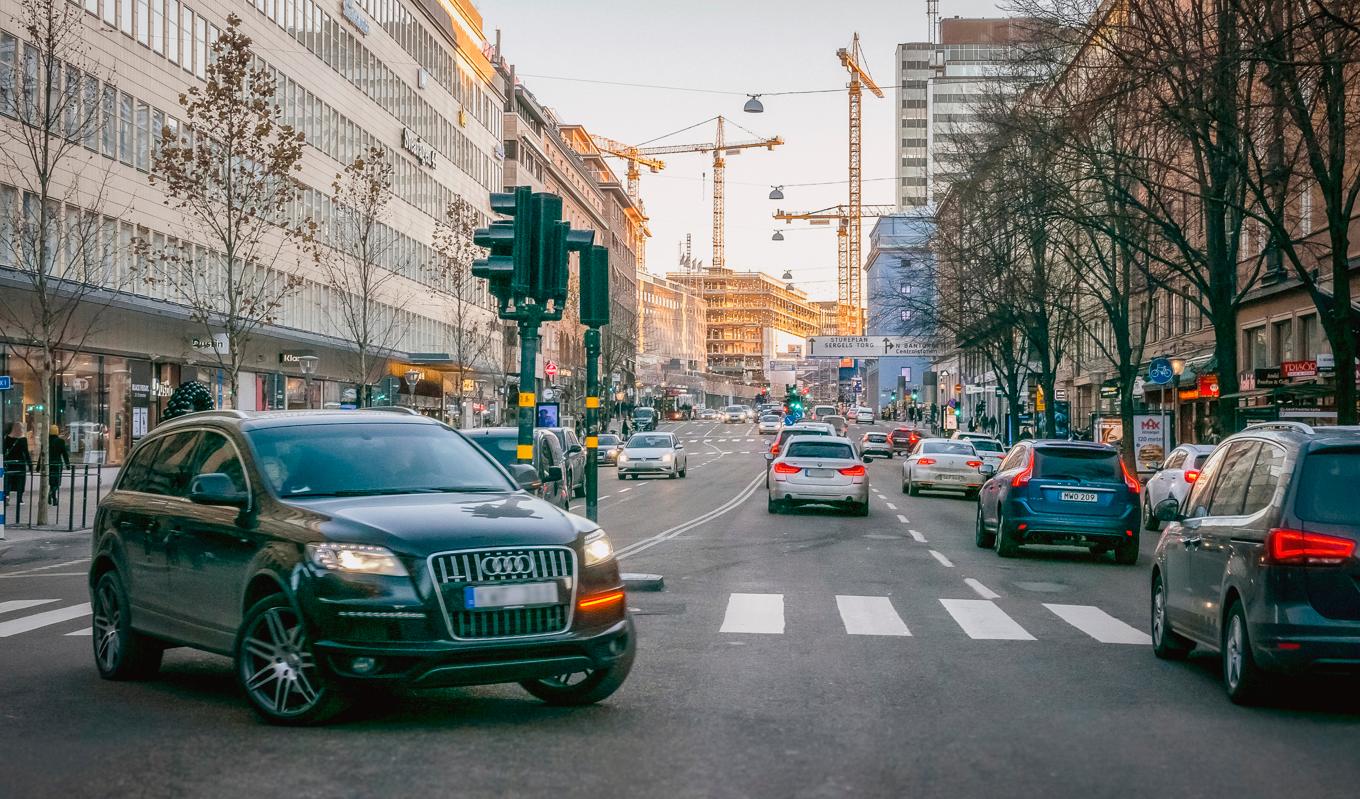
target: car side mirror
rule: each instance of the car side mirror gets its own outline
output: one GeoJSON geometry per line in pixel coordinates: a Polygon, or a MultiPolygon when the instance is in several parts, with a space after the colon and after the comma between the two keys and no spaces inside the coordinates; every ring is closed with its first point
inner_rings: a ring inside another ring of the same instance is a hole
{"type": "Polygon", "coordinates": [[[872,456],[868,454],[864,454],[862,458],[863,462],[868,463],[872,461],[872,456]]]}
{"type": "Polygon", "coordinates": [[[989,477],[995,475],[997,470],[995,465],[988,463],[983,463],[979,468],[980,473],[989,477]]]}
{"type": "Polygon", "coordinates": [[[243,508],[249,504],[249,496],[247,492],[237,490],[230,477],[222,473],[208,473],[195,476],[191,481],[188,498],[196,504],[243,508]]]}
{"type": "Polygon", "coordinates": [[[545,471],[544,480],[549,481],[554,481],[561,480],[563,476],[562,466],[553,465],[547,467],[545,471]]]}
{"type": "Polygon", "coordinates": [[[510,466],[509,470],[516,483],[522,488],[528,490],[536,489],[540,484],[538,473],[536,468],[529,464],[519,463],[515,463],[510,466]]]}
{"type": "Polygon", "coordinates": [[[1183,515],[1181,514],[1179,501],[1173,498],[1168,498],[1158,503],[1154,509],[1154,515],[1157,520],[1163,522],[1177,522],[1183,520],[1183,515]]]}
{"type": "Polygon", "coordinates": [[[683,444],[679,443],[676,443],[674,449],[677,450],[683,450],[684,448],[683,444]]]}
{"type": "Polygon", "coordinates": [[[569,454],[574,454],[578,453],[582,451],[582,447],[577,444],[572,444],[567,450],[569,454]]]}
{"type": "Polygon", "coordinates": [[[765,457],[767,461],[771,461],[774,459],[774,455],[768,451],[765,453],[765,457]]]}

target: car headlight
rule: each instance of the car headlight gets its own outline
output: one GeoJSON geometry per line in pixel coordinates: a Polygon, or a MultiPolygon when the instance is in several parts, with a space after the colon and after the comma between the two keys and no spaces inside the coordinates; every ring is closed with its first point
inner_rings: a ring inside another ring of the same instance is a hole
{"type": "Polygon", "coordinates": [[[619,452],[617,456],[617,460],[621,462],[626,461],[627,457],[625,453],[619,452]]]}
{"type": "Polygon", "coordinates": [[[668,463],[672,462],[673,458],[672,454],[668,453],[662,455],[662,463],[668,463]]]}
{"type": "Polygon", "coordinates": [[[386,576],[407,576],[408,572],[399,559],[389,550],[380,546],[334,543],[309,543],[306,547],[308,558],[315,565],[326,570],[348,573],[372,574],[386,576]]]}
{"type": "Polygon", "coordinates": [[[614,550],[605,532],[600,528],[586,535],[584,542],[584,566],[589,567],[606,561],[614,557],[614,550]]]}

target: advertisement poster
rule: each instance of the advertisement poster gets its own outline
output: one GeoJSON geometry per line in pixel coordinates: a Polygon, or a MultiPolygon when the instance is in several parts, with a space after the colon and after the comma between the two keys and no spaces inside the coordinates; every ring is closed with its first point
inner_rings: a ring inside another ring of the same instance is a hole
{"type": "MultiPolygon", "coordinates": [[[[1135,414],[1134,419],[1134,451],[1138,472],[1152,472],[1157,470],[1165,459],[1169,443],[1168,437],[1170,425],[1170,418],[1159,414],[1135,414]]],[[[1099,417],[1094,435],[1097,442],[1110,444],[1121,448],[1122,436],[1121,423],[1119,417],[1099,417]]]]}

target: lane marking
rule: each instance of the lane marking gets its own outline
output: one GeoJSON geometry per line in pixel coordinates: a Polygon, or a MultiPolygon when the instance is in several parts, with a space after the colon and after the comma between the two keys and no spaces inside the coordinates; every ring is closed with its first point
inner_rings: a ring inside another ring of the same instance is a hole
{"type": "Polygon", "coordinates": [[[764,472],[758,474],[735,496],[724,504],[690,520],[624,547],[616,551],[616,558],[620,560],[678,536],[690,530],[729,512],[742,504],[753,494],[764,478],[764,472]]]}
{"type": "Polygon", "coordinates": [[[613,495],[605,495],[597,497],[597,501],[602,501],[611,497],[613,495]]]}
{"type": "Polygon", "coordinates": [[[774,594],[731,593],[720,632],[731,633],[782,634],[785,626],[783,594],[774,594]]]}
{"type": "Polygon", "coordinates": [[[76,631],[65,634],[67,636],[83,636],[88,637],[92,635],[92,627],[87,627],[76,631]]]}
{"type": "Polygon", "coordinates": [[[929,550],[930,554],[940,563],[944,566],[952,569],[955,565],[945,556],[941,553],[933,549],[929,550]]]}
{"type": "Polygon", "coordinates": [[[1105,643],[1145,645],[1151,644],[1151,639],[1149,635],[1111,616],[1099,608],[1092,606],[1042,603],[1045,607],[1069,624],[1098,641],[1105,643]]]}
{"type": "Polygon", "coordinates": [[[922,543],[926,543],[926,539],[922,533],[914,529],[909,529],[909,533],[916,542],[922,543]]]}
{"type": "Polygon", "coordinates": [[[26,632],[46,626],[86,616],[91,613],[91,606],[88,602],[81,604],[35,614],[9,621],[0,624],[0,637],[7,637],[26,632]]]}
{"type": "Polygon", "coordinates": [[[90,559],[86,557],[54,564],[1,574],[0,575],[6,577],[23,575],[88,562],[90,559]]]}
{"type": "Polygon", "coordinates": [[[965,578],[964,582],[980,596],[984,599],[990,600],[1000,598],[1000,595],[994,592],[979,581],[973,578],[965,578]]]}
{"type": "Polygon", "coordinates": [[[35,599],[33,600],[12,600],[0,602],[0,614],[13,611],[22,610],[26,608],[59,601],[56,599],[35,599]]]}
{"type": "Polygon", "coordinates": [[[908,519],[902,514],[897,514],[897,518],[900,523],[907,524],[909,523],[908,519]]]}
{"type": "Polygon", "coordinates": [[[890,510],[896,511],[897,510],[896,506],[892,503],[888,502],[885,502],[886,507],[890,510]]]}
{"type": "Polygon", "coordinates": [[[56,577],[60,577],[79,576],[84,577],[88,576],[88,572],[47,572],[39,574],[10,574],[0,575],[0,579],[12,578],[19,579],[49,578],[56,577]]]}
{"type": "Polygon", "coordinates": [[[633,487],[624,487],[619,489],[619,493],[625,493],[629,491],[633,490],[633,487]]]}
{"type": "Polygon", "coordinates": [[[1028,632],[990,600],[980,600],[940,599],[941,604],[965,633],[972,639],[985,640],[1036,640],[1028,632]]]}
{"type": "Polygon", "coordinates": [[[836,600],[839,612],[847,633],[853,635],[890,636],[911,636],[910,631],[892,605],[888,597],[872,596],[836,595],[836,600]]]}

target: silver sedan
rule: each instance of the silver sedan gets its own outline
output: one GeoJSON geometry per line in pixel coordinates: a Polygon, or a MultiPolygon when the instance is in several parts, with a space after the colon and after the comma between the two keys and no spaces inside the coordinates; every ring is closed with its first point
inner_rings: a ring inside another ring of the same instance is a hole
{"type": "Polygon", "coordinates": [[[773,460],[770,475],[767,510],[777,514],[787,507],[800,504],[828,504],[847,507],[857,516],[868,516],[869,507],[867,470],[857,455],[854,445],[845,437],[817,436],[791,436],[779,456],[773,460]]]}
{"type": "Polygon", "coordinates": [[[914,496],[922,489],[962,491],[966,496],[976,496],[985,479],[981,472],[983,460],[969,441],[932,438],[921,440],[909,454],[903,464],[902,492],[914,496]]]}

